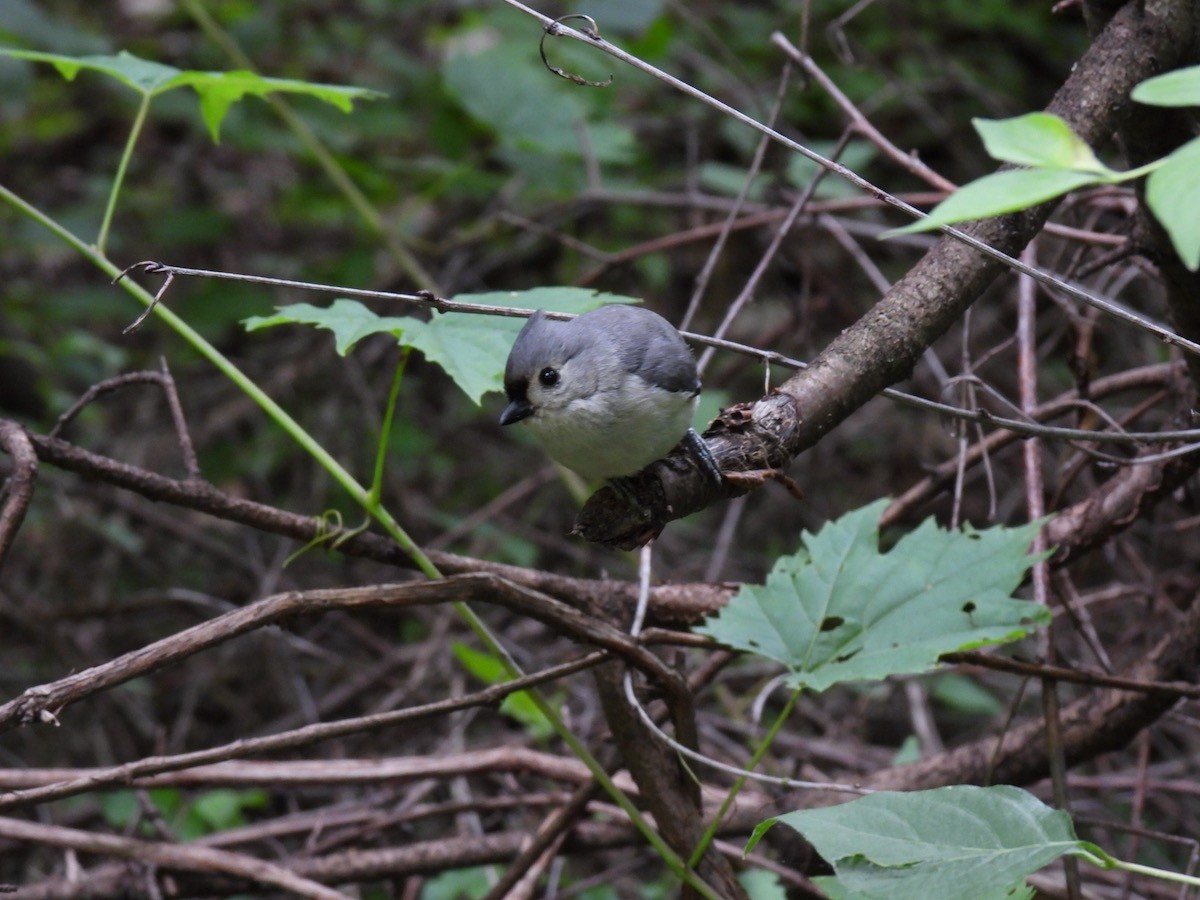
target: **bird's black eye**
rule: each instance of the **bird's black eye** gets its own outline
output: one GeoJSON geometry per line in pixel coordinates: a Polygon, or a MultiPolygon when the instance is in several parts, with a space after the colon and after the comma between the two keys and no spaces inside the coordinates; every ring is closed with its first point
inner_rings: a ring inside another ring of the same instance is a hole
{"type": "Polygon", "coordinates": [[[558,383],[560,376],[558,370],[551,367],[546,367],[539,372],[538,379],[541,385],[545,387],[552,387],[558,383]]]}

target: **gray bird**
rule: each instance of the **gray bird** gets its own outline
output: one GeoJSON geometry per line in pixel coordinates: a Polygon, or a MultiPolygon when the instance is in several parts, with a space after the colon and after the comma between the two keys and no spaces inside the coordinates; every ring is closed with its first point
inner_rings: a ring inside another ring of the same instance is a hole
{"type": "Polygon", "coordinates": [[[690,427],[701,386],[693,354],[676,329],[655,312],[635,306],[606,305],[571,320],[553,320],[540,310],[525,323],[508,356],[504,381],[509,403],[500,417],[501,426],[525,421],[551,458],[588,479],[621,480],[663,457],[683,440],[708,475],[719,483],[721,474],[706,444],[690,427]]]}

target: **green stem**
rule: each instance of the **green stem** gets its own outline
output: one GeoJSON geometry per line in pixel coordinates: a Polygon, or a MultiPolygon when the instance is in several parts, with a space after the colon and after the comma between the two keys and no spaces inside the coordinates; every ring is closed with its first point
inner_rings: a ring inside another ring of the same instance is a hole
{"type": "Polygon", "coordinates": [[[372,484],[369,492],[372,502],[378,502],[382,494],[382,487],[387,449],[390,439],[395,410],[397,405],[399,390],[406,365],[411,353],[411,347],[404,347],[397,364],[380,434],[372,484]]]}
{"type": "Polygon", "coordinates": [[[151,93],[142,93],[142,99],[122,153],[117,169],[95,245],[97,250],[103,254],[114,215],[117,201],[132,155],[134,147],[144,127],[152,98],[151,93]]]}
{"type": "Polygon", "coordinates": [[[1134,873],[1146,875],[1164,880],[1200,887],[1200,877],[1188,875],[1176,872],[1124,861],[1109,857],[1109,867],[1120,869],[1134,873]]]}
{"type": "MultiPolygon", "coordinates": [[[[697,865],[716,835],[717,830],[740,791],[748,779],[745,774],[737,778],[713,818],[689,860],[689,865],[693,866],[697,865]]],[[[772,744],[779,731],[790,715],[800,695],[800,690],[795,690],[777,717],[772,723],[767,733],[759,743],[745,768],[749,771],[754,770],[772,744]]]]}
{"type": "MultiPolygon", "coordinates": [[[[439,579],[442,574],[381,503],[364,487],[281,407],[228,359],[160,301],[154,310],[156,315],[249,396],[332,476],[336,482],[380,524],[429,579],[439,579]]],[[[632,823],[675,874],[708,900],[721,900],[660,837],[592,755],[539,692],[530,688],[528,694],[562,740],[588,769],[594,779],[627,815],[632,823]]],[[[0,197],[53,233],[113,279],[121,271],[96,247],[89,244],[0,183],[0,197]]],[[[462,601],[452,605],[488,651],[501,661],[510,678],[522,677],[523,671],[475,612],[462,601]]],[[[153,302],[153,295],[127,277],[120,285],[146,306],[153,302]]]]}

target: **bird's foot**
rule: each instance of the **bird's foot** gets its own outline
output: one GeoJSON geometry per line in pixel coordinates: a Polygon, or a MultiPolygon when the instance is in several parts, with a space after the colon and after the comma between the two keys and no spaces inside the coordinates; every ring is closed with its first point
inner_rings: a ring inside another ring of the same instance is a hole
{"type": "Polygon", "coordinates": [[[689,428],[682,441],[684,446],[697,464],[713,483],[719,486],[724,483],[724,476],[716,460],[704,439],[694,430],[694,429],[689,428]]]}

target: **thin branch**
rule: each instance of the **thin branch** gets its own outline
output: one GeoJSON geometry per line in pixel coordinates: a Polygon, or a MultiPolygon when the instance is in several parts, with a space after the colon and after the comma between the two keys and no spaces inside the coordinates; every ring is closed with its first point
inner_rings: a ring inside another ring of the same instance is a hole
{"type": "Polygon", "coordinates": [[[46,802],[140,779],[167,772],[172,772],[262,753],[294,749],[345,735],[382,729],[471,707],[494,705],[513,692],[589,668],[607,659],[607,654],[595,652],[577,660],[517,679],[495,685],[467,695],[400,710],[326,723],[317,723],[266,737],[239,740],[203,750],[168,756],[150,757],[113,767],[92,770],[76,778],[0,795],[0,808],[46,802]]]}
{"type": "Polygon", "coordinates": [[[154,671],[253,630],[301,615],[338,609],[401,608],[410,606],[469,601],[498,604],[545,622],[571,638],[611,650],[653,678],[674,697],[688,694],[680,675],[623,632],[542,593],[486,572],[447,577],[436,581],[308,591],[290,591],[270,596],[169,636],[140,649],[46,685],[30,688],[0,707],[0,732],[40,719],[47,713],[56,716],[63,708],[93,694],[154,671]]]}
{"type": "Polygon", "coordinates": [[[297,874],[282,866],[230,851],[194,845],[179,845],[140,840],[9,818],[0,817],[0,837],[72,849],[77,851],[124,858],[169,869],[231,876],[274,887],[314,900],[345,900],[346,895],[297,874]]]}
{"type": "Polygon", "coordinates": [[[8,420],[0,420],[0,446],[13,458],[13,469],[0,488],[0,570],[20,528],[33,496],[38,472],[38,459],[29,434],[18,423],[8,420]]]}

